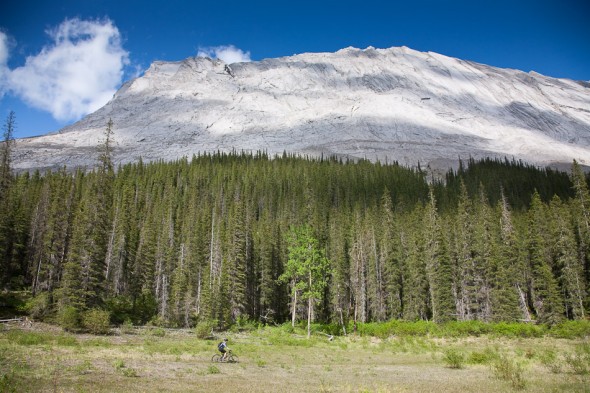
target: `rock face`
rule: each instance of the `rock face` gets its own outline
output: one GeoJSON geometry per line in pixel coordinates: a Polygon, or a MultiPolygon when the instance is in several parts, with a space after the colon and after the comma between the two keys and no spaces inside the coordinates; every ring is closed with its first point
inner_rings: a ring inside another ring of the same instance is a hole
{"type": "Polygon", "coordinates": [[[126,83],[104,107],[57,133],[16,141],[14,169],[92,166],[96,163],[96,146],[102,138],[109,118],[114,122],[115,162],[170,160],[203,152],[222,151],[265,151],[271,154],[293,153],[356,158],[385,161],[444,170],[456,164],[459,158],[508,157],[539,165],[569,165],[574,158],[584,165],[590,165],[590,84],[507,69],[501,69],[432,53],[418,52],[407,48],[369,49],[346,48],[335,53],[310,53],[248,63],[227,64],[206,58],[191,58],[178,62],[154,62],[143,76],[126,83]]]}

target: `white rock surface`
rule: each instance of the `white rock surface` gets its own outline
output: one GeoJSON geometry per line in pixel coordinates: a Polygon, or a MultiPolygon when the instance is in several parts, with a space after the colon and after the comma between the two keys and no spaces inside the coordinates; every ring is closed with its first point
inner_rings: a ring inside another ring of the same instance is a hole
{"type": "Polygon", "coordinates": [[[96,162],[96,147],[102,138],[109,118],[114,121],[115,162],[170,160],[203,152],[222,151],[266,151],[270,154],[295,153],[314,155],[320,154],[385,161],[444,170],[456,164],[459,158],[508,157],[539,165],[570,165],[573,159],[590,166],[590,83],[551,78],[532,72],[497,68],[432,53],[424,53],[405,48],[369,49],[346,48],[335,53],[310,53],[256,62],[229,64],[206,58],[191,58],[178,62],[155,62],[143,76],[126,83],[104,107],[54,134],[17,140],[13,165],[17,169],[93,166],[96,162]]]}

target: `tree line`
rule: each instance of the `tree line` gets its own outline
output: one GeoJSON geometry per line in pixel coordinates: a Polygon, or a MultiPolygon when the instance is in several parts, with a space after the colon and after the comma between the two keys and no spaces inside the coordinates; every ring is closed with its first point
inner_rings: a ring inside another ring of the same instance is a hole
{"type": "Polygon", "coordinates": [[[108,123],[95,168],[13,174],[9,167],[9,138],[3,143],[0,188],[0,279],[4,290],[26,289],[33,295],[28,308],[33,318],[60,320],[98,309],[108,312],[112,323],[154,324],[164,326],[193,326],[200,321],[215,321],[221,328],[244,321],[281,322],[299,318],[331,323],[385,321],[390,319],[448,321],[455,320],[559,322],[564,319],[586,319],[590,273],[590,196],[586,175],[575,161],[570,173],[533,167],[515,160],[470,160],[441,179],[429,179],[425,171],[392,164],[325,158],[236,153],[203,154],[170,162],[132,163],[115,168],[112,162],[112,123],[108,123]],[[297,271],[304,268],[309,282],[297,279],[297,271]],[[292,264],[299,259],[309,264],[292,264]]]}

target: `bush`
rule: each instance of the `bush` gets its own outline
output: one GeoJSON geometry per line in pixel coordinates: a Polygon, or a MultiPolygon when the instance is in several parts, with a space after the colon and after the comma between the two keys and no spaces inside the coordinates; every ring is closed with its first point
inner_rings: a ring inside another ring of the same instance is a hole
{"type": "Polygon", "coordinates": [[[235,324],[231,326],[230,331],[237,332],[250,332],[254,331],[258,329],[259,325],[257,321],[250,320],[242,316],[241,316],[239,317],[238,317],[235,324]]]}
{"type": "Polygon", "coordinates": [[[91,309],[91,310],[84,312],[82,316],[82,321],[84,328],[93,334],[108,334],[110,331],[110,313],[107,311],[99,309],[91,309]]]}
{"type": "Polygon", "coordinates": [[[126,334],[133,334],[134,332],[134,326],[131,320],[130,319],[126,319],[121,325],[120,327],[121,333],[126,334]]]}
{"type": "Polygon", "coordinates": [[[525,338],[530,337],[542,337],[546,331],[546,327],[543,325],[537,325],[521,323],[513,323],[501,322],[499,323],[493,324],[492,332],[498,335],[508,337],[521,337],[525,338]]]}
{"type": "Polygon", "coordinates": [[[488,347],[484,351],[478,352],[480,351],[475,351],[470,354],[469,358],[469,362],[473,364],[487,364],[498,358],[498,353],[493,349],[488,347]]]}
{"type": "Polygon", "coordinates": [[[198,322],[194,329],[195,335],[196,333],[197,338],[201,339],[205,339],[211,337],[213,334],[213,330],[217,325],[217,321],[213,320],[204,320],[198,322]]]}
{"type": "Polygon", "coordinates": [[[444,352],[443,360],[449,368],[458,369],[462,369],[464,364],[465,358],[464,354],[455,349],[449,349],[444,352]]]}
{"type": "Polygon", "coordinates": [[[152,329],[151,328],[150,333],[151,335],[157,337],[163,337],[166,335],[166,331],[163,329],[165,328],[157,327],[152,329]]]}
{"type": "Polygon", "coordinates": [[[49,300],[49,296],[48,292],[43,292],[28,300],[23,307],[24,311],[28,313],[31,318],[36,319],[43,319],[50,311],[51,305],[49,300]]]}
{"type": "Polygon", "coordinates": [[[446,337],[454,337],[475,336],[479,336],[483,334],[489,333],[490,329],[491,329],[490,325],[480,321],[472,320],[470,321],[453,321],[442,324],[438,326],[439,334],[446,337]]]}
{"type": "Polygon", "coordinates": [[[568,339],[590,337],[590,320],[577,320],[575,321],[566,321],[560,324],[553,326],[549,331],[549,335],[558,338],[564,338],[568,339]]]}
{"type": "Polygon", "coordinates": [[[526,386],[526,382],[524,378],[523,371],[523,366],[507,356],[501,355],[492,365],[492,370],[495,376],[498,378],[509,382],[514,389],[522,389],[526,386]]]}
{"type": "Polygon", "coordinates": [[[80,329],[81,325],[81,318],[80,313],[76,307],[70,306],[63,306],[59,311],[57,317],[57,323],[63,328],[67,331],[76,331],[80,329]]]}

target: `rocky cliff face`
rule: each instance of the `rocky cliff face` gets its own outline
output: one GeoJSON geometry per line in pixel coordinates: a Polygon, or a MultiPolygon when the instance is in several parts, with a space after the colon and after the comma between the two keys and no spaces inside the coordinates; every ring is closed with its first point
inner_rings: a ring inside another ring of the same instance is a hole
{"type": "Polygon", "coordinates": [[[96,161],[95,149],[103,134],[109,118],[114,121],[115,162],[169,160],[210,151],[266,151],[271,154],[286,152],[314,155],[324,154],[401,163],[444,170],[456,164],[459,158],[508,157],[539,165],[569,165],[574,158],[586,165],[590,164],[590,88],[587,83],[547,77],[536,73],[497,68],[432,53],[422,53],[403,47],[386,49],[344,49],[334,53],[310,53],[256,62],[228,64],[205,58],[189,58],[180,62],[155,62],[143,76],[126,83],[103,108],[54,134],[17,141],[14,164],[17,171],[34,168],[92,166],[96,161]]]}

